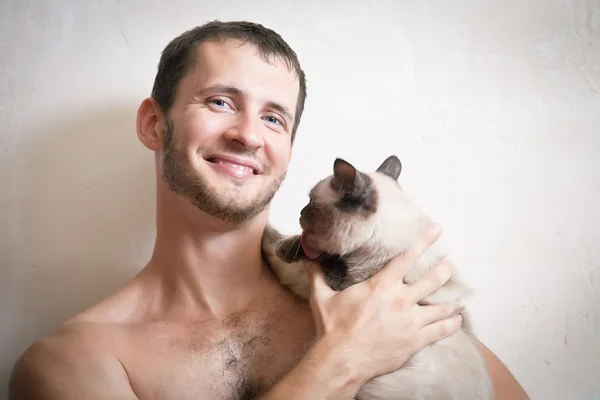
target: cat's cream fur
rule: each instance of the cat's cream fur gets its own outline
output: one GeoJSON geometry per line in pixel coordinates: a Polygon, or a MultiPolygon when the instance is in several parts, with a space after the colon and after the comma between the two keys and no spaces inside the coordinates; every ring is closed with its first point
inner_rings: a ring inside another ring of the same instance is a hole
{"type": "MultiPolygon", "coordinates": [[[[342,160],[336,160],[333,174],[315,185],[310,194],[311,201],[303,211],[300,222],[303,229],[305,245],[324,253],[340,255],[346,267],[345,284],[333,276],[330,281],[333,288],[338,283],[337,290],[366,279],[378,270],[389,260],[407,250],[426,226],[432,221],[405,193],[397,181],[401,168],[400,161],[392,155],[374,172],[361,172],[342,160]],[[360,206],[341,207],[339,201],[343,196],[352,196],[362,202],[360,206]]],[[[463,326],[453,335],[427,347],[414,356],[398,371],[372,379],[363,386],[356,397],[361,400],[493,400],[492,386],[482,357],[477,349],[468,314],[462,308],[463,326]]],[[[263,255],[282,283],[303,299],[308,299],[310,292],[309,281],[299,261],[301,257],[306,257],[298,235],[284,236],[268,225],[263,238],[263,255]]],[[[462,303],[471,290],[454,275],[448,283],[424,300],[421,304],[447,302],[462,303]]],[[[416,281],[431,268],[439,263],[446,254],[440,238],[422,256],[415,267],[404,277],[407,283],[416,281]]]]}

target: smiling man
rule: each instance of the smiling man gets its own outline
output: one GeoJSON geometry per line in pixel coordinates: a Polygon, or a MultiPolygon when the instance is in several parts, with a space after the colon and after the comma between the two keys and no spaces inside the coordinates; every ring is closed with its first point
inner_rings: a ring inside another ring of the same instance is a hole
{"type": "MultiPolygon", "coordinates": [[[[401,279],[423,251],[439,236],[441,230],[426,232],[410,253],[397,258],[371,279],[338,293],[325,286],[319,266],[306,265],[314,286],[310,304],[304,304],[279,284],[261,256],[261,239],[268,217],[270,202],[285,177],[306,94],[304,75],[294,53],[275,32],[250,22],[212,22],[187,32],[172,41],[162,54],[152,96],[141,103],[136,129],[141,142],[156,155],[157,234],[153,255],[143,270],[115,294],[61,324],[51,335],[34,343],[17,361],[10,379],[9,399],[179,399],[352,399],[362,384],[372,378],[401,367],[413,353],[457,330],[460,319],[447,317],[454,309],[449,305],[418,307],[417,303],[450,278],[451,268],[444,263],[416,285],[404,285],[401,279]]],[[[500,400],[527,398],[516,381],[494,355],[482,346],[500,400]]]]}

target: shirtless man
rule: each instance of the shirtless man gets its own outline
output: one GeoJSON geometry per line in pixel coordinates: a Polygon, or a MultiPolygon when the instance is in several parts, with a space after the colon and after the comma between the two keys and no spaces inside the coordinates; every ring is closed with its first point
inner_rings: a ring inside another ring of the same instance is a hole
{"type": "MultiPolygon", "coordinates": [[[[458,329],[459,319],[446,319],[453,309],[451,305],[420,307],[415,304],[448,280],[452,269],[445,263],[415,286],[402,284],[402,277],[440,233],[427,232],[411,253],[397,258],[371,279],[339,293],[331,291],[324,283],[319,266],[306,265],[314,286],[310,305],[303,304],[279,284],[262,259],[260,249],[261,236],[268,219],[270,201],[284,178],[290,160],[293,138],[302,113],[305,95],[304,77],[294,53],[276,33],[253,23],[211,23],[176,38],[163,52],[152,96],[140,103],[136,131],[141,142],[156,154],[157,234],[153,255],[143,270],[115,294],[61,324],[51,335],[34,343],[16,362],[10,380],[10,400],[239,399],[352,399],[363,382],[401,367],[412,354],[458,329]]],[[[503,364],[481,344],[499,399],[522,400],[527,396],[503,364]]]]}

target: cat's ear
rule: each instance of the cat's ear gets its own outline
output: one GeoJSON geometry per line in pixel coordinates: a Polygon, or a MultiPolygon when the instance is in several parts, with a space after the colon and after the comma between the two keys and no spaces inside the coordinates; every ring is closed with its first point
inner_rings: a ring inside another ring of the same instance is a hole
{"type": "Polygon", "coordinates": [[[377,171],[391,177],[392,179],[397,180],[400,174],[402,169],[402,165],[397,156],[391,155],[378,167],[377,171]]]}
{"type": "Polygon", "coordinates": [[[359,171],[352,165],[346,161],[338,157],[334,162],[334,172],[332,182],[333,187],[341,192],[345,196],[349,196],[358,193],[363,189],[365,184],[364,179],[359,171]]]}
{"type": "Polygon", "coordinates": [[[276,255],[282,260],[287,263],[292,263],[300,260],[306,257],[301,244],[301,238],[298,234],[287,238],[278,243],[276,250],[276,255]]]}

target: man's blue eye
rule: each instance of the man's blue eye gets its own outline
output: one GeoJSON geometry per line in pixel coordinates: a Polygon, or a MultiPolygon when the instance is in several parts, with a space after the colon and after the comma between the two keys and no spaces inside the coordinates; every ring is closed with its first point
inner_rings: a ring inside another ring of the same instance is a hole
{"type": "Polygon", "coordinates": [[[222,100],[220,100],[216,99],[218,100],[213,100],[213,104],[214,103],[219,106],[224,106],[226,103],[222,100]]]}
{"type": "Polygon", "coordinates": [[[268,122],[277,123],[281,122],[276,118],[271,116],[270,116],[269,116],[266,118],[270,121],[268,122]]]}

